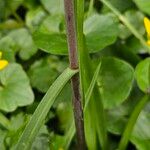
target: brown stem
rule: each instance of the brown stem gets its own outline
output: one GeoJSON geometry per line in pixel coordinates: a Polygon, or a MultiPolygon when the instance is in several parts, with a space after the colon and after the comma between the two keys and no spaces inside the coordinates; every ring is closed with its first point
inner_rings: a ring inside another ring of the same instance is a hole
{"type": "MultiPolygon", "coordinates": [[[[77,69],[79,68],[78,61],[77,42],[76,37],[76,28],[75,24],[76,24],[75,18],[74,7],[74,0],[64,0],[65,12],[66,21],[67,31],[68,46],[69,50],[69,55],[70,65],[71,69],[77,69]]],[[[83,113],[81,100],[80,91],[80,85],[79,74],[75,74],[77,75],[73,76],[71,80],[73,93],[73,104],[75,123],[77,135],[78,147],[79,150],[85,150],[86,148],[85,140],[84,129],[83,113]]]]}

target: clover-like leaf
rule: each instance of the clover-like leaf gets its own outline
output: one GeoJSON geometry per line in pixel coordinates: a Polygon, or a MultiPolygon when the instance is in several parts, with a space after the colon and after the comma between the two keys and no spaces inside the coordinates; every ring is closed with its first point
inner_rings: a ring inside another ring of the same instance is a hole
{"type": "Polygon", "coordinates": [[[15,63],[11,64],[9,64],[8,67],[7,67],[1,71],[0,72],[0,110],[2,110],[8,112],[14,111],[18,106],[24,106],[28,105],[32,103],[34,99],[34,96],[30,86],[28,77],[27,76],[20,65],[15,63]]]}
{"type": "Polygon", "coordinates": [[[86,20],[84,24],[84,33],[86,37],[86,43],[87,47],[91,53],[96,52],[103,49],[105,47],[114,43],[117,37],[119,29],[118,28],[117,21],[113,16],[109,15],[100,15],[97,14],[93,15],[86,20]]]}
{"type": "Polygon", "coordinates": [[[144,60],[139,63],[136,68],[135,73],[136,78],[139,88],[145,93],[150,93],[150,58],[148,58],[144,60]]]}
{"type": "Polygon", "coordinates": [[[109,57],[107,58],[103,58],[102,61],[101,70],[99,78],[99,83],[101,94],[105,108],[111,108],[120,104],[129,96],[132,86],[133,79],[134,77],[134,73],[133,69],[129,64],[124,61],[114,58],[109,57]]]}

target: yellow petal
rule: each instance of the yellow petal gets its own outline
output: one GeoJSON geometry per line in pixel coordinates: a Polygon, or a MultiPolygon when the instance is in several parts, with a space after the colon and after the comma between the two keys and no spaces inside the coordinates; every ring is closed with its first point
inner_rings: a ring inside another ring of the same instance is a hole
{"type": "Polygon", "coordinates": [[[2,52],[0,50],[0,60],[2,57],[2,52]]]}
{"type": "Polygon", "coordinates": [[[0,60],[0,70],[4,69],[8,64],[8,61],[4,60],[0,60]]]}
{"type": "Polygon", "coordinates": [[[147,43],[150,47],[150,40],[148,40],[147,43]]]}
{"type": "Polygon", "coordinates": [[[150,35],[150,21],[146,16],[144,19],[144,23],[146,31],[149,37],[150,35]]]}

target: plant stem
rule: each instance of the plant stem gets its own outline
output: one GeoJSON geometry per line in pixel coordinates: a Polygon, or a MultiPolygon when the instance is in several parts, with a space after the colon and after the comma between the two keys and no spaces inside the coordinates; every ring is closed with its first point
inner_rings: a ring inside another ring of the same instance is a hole
{"type": "Polygon", "coordinates": [[[121,14],[119,10],[114,7],[109,1],[105,0],[101,0],[101,2],[102,2],[116,15],[119,19],[121,21],[125,24],[123,25],[127,25],[126,26],[137,39],[139,39],[139,40],[141,43],[146,49],[149,54],[150,52],[150,48],[147,44],[144,38],[143,37],[131,23],[130,23],[126,17],[121,14]]]}
{"type": "MultiPolygon", "coordinates": [[[[89,87],[92,79],[93,77],[93,68],[91,60],[89,56],[88,49],[86,48],[85,39],[83,32],[84,12],[84,0],[75,0],[76,18],[77,18],[76,27],[77,38],[77,42],[79,57],[79,62],[80,74],[82,93],[84,97],[83,97],[86,101],[85,94],[89,87]]],[[[95,85],[91,98],[91,100],[86,112],[84,114],[84,120],[90,122],[90,125],[86,124],[85,125],[86,132],[88,130],[90,130],[90,132],[99,137],[96,137],[99,141],[103,150],[107,150],[107,131],[106,127],[105,114],[102,101],[101,98],[98,86],[96,85],[95,85]],[[89,129],[91,126],[91,124],[93,128],[91,129],[89,129]],[[89,116],[90,114],[90,118],[89,116]]],[[[87,143],[90,143],[91,137],[89,140],[89,136],[87,133],[86,136],[87,143]]]]}
{"type": "Polygon", "coordinates": [[[118,150],[125,150],[127,146],[129,139],[132,133],[134,127],[138,118],[140,113],[146,104],[149,99],[149,95],[145,95],[136,106],[131,115],[126,126],[120,142],[118,150]]]}
{"type": "MultiPolygon", "coordinates": [[[[70,65],[71,69],[77,69],[79,68],[78,61],[78,52],[77,48],[76,31],[76,24],[75,15],[74,4],[74,0],[64,0],[65,12],[66,21],[67,29],[68,45],[69,51],[69,55],[70,65]]],[[[75,120],[76,132],[77,132],[78,148],[79,150],[83,150],[86,149],[85,139],[84,130],[83,112],[82,107],[80,92],[80,85],[79,74],[76,74],[76,75],[72,77],[71,82],[72,82],[73,98],[74,116],[75,120]]]]}

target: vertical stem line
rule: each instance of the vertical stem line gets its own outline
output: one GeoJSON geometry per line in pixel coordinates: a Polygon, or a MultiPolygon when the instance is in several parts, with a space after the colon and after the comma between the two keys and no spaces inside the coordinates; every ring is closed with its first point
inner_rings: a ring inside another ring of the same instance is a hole
{"type": "MultiPolygon", "coordinates": [[[[78,61],[78,51],[77,47],[76,30],[76,20],[75,15],[74,0],[64,0],[65,12],[66,21],[67,31],[67,35],[69,52],[70,68],[73,69],[77,69],[79,68],[78,61]]],[[[73,103],[74,115],[76,130],[77,134],[78,148],[80,150],[85,150],[86,148],[85,140],[84,129],[83,113],[81,100],[80,89],[80,83],[79,74],[75,74],[77,75],[73,76],[71,80],[73,93],[73,103]]]]}

